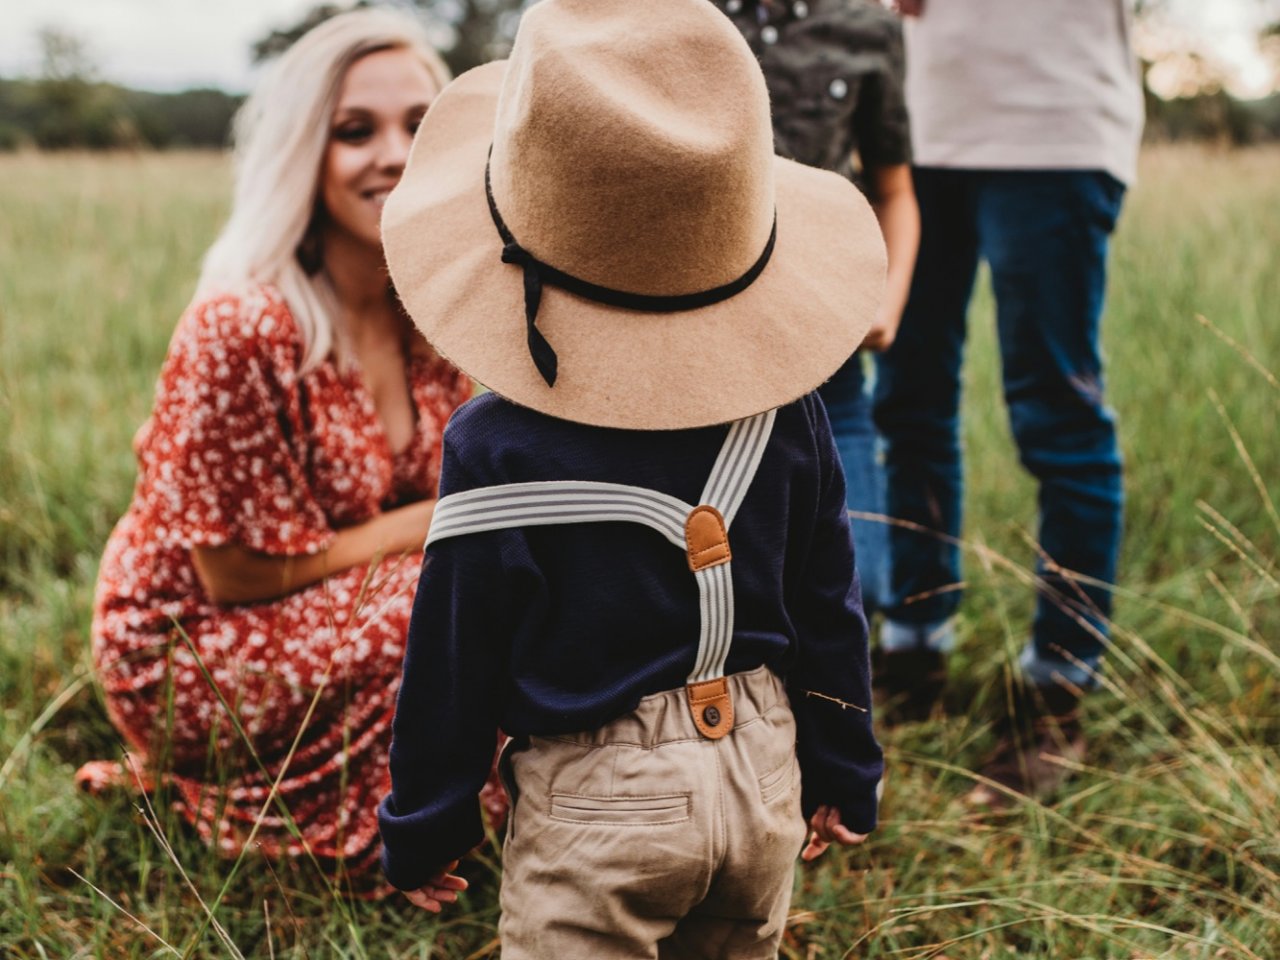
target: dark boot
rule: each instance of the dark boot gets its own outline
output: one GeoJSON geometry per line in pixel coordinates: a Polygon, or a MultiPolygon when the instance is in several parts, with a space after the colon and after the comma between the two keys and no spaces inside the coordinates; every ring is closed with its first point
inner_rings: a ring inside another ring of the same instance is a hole
{"type": "Polygon", "coordinates": [[[929,717],[940,700],[946,680],[946,667],[945,654],[926,647],[891,651],[876,648],[872,655],[872,683],[877,717],[886,725],[923,721],[929,717]]]}
{"type": "MultiPolygon", "coordinates": [[[[1072,774],[1071,766],[1083,760],[1086,744],[1080,717],[1080,691],[1066,686],[1027,687],[1019,685],[1015,690],[1012,715],[1001,724],[1001,736],[994,751],[978,772],[983,778],[1024,796],[1042,799],[1056,791],[1072,774]]],[[[978,783],[965,798],[968,804],[996,809],[1011,807],[1017,798],[986,783],[978,783]]]]}

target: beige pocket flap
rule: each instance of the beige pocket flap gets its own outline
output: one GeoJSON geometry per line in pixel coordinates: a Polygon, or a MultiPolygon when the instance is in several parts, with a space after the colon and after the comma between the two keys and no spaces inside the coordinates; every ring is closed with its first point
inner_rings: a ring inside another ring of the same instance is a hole
{"type": "Polygon", "coordinates": [[[566,794],[551,794],[551,819],[570,822],[624,825],[651,825],[682,822],[689,819],[691,799],[688,794],[634,797],[591,797],[566,794]]]}

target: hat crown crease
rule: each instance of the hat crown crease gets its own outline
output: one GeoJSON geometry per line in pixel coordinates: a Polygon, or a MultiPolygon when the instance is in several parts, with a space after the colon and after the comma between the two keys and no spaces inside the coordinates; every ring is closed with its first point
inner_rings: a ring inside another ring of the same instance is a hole
{"type": "Polygon", "coordinates": [[[491,164],[494,199],[517,242],[541,261],[594,284],[632,293],[660,296],[687,294],[731,282],[752,266],[768,241],[774,222],[773,144],[766,91],[751,52],[727,18],[704,0],[658,0],[642,5],[626,0],[570,0],[535,5],[524,16],[497,107],[491,164]],[[651,26],[640,28],[637,18],[664,20],[663,42],[655,45],[651,26]]]}

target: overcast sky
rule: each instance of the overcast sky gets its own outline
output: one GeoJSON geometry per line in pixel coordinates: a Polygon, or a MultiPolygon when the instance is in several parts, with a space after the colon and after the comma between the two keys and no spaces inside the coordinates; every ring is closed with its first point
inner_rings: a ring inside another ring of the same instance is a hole
{"type": "MultiPolygon", "coordinates": [[[[290,26],[319,0],[0,0],[0,76],[36,75],[40,60],[36,34],[42,26],[57,26],[82,38],[102,78],[141,89],[175,90],[196,86],[216,86],[235,93],[247,90],[254,80],[249,57],[250,44],[274,28],[290,26]]],[[[1255,0],[1173,0],[1172,16],[1180,28],[1193,32],[1207,52],[1236,69],[1232,91],[1244,97],[1267,94],[1273,76],[1256,51],[1251,32],[1262,5],[1255,0]]]]}
{"type": "Polygon", "coordinates": [[[232,92],[244,92],[252,83],[249,46],[272,29],[293,25],[319,0],[0,0],[0,76],[35,75],[41,63],[36,31],[48,25],[66,30],[83,40],[103,79],[142,89],[174,90],[197,86],[220,87],[232,92]]]}

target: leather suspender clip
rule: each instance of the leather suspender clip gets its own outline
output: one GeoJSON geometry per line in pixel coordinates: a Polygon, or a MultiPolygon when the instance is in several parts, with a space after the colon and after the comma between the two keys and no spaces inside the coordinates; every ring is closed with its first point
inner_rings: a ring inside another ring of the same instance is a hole
{"type": "Polygon", "coordinates": [[[691,683],[686,686],[686,691],[692,718],[698,730],[704,737],[714,740],[726,736],[734,727],[734,709],[728,686],[728,678],[720,677],[715,679],[698,683],[691,683]]]}

